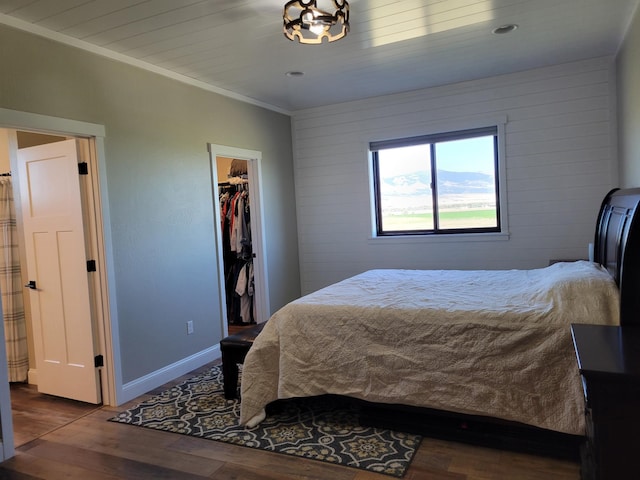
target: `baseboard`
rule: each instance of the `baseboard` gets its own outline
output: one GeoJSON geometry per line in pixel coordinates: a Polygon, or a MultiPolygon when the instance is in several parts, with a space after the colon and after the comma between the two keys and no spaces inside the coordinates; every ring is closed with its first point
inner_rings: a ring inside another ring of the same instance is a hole
{"type": "Polygon", "coordinates": [[[123,385],[122,389],[117,395],[117,406],[129,401],[202,366],[221,358],[221,354],[219,344],[211,347],[163,368],[123,385]]]}
{"type": "Polygon", "coordinates": [[[38,385],[38,374],[37,369],[30,368],[27,374],[27,378],[28,384],[33,385],[38,385]]]}

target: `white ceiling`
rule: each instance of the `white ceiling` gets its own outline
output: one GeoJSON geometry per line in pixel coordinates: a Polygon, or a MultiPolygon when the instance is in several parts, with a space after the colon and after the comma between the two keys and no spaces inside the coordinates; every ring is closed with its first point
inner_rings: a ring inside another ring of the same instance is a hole
{"type": "Polygon", "coordinates": [[[0,22],[122,60],[223,93],[287,113],[306,108],[485,77],[580,59],[615,54],[640,0],[350,0],[351,30],[347,37],[331,44],[301,45],[287,40],[282,33],[282,10],[285,0],[0,0],[0,22]],[[513,22],[520,27],[511,34],[493,35],[492,28],[513,22]],[[303,71],[303,77],[287,77],[287,71],[303,71]]]}

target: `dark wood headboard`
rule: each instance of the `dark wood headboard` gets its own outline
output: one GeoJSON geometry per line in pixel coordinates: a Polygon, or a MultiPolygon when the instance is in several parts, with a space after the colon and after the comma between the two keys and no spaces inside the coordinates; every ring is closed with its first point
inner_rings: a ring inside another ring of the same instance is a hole
{"type": "Polygon", "coordinates": [[[599,263],[607,269],[615,280],[620,290],[620,325],[640,325],[640,210],[638,206],[640,202],[640,187],[631,189],[615,189],[609,192],[602,203],[598,217],[594,247],[594,261],[599,263]]]}

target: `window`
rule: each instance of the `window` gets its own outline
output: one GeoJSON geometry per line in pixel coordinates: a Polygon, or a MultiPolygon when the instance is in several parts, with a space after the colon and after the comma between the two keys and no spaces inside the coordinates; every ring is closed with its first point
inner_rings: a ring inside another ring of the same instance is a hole
{"type": "Polygon", "coordinates": [[[501,232],[500,211],[498,153],[498,127],[482,128],[371,143],[377,236],[401,235],[423,235],[501,232]]]}

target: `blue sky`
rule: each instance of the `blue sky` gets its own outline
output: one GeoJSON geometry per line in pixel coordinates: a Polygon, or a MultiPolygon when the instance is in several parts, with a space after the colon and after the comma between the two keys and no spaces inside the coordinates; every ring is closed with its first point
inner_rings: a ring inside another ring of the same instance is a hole
{"type": "MultiPolygon", "coordinates": [[[[437,148],[438,168],[442,170],[462,172],[479,172],[492,175],[494,171],[493,144],[493,136],[488,136],[438,143],[437,148]]],[[[423,170],[429,171],[429,145],[424,145],[413,146],[379,150],[381,176],[385,178],[391,176],[414,173],[423,170]]]]}

